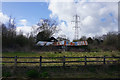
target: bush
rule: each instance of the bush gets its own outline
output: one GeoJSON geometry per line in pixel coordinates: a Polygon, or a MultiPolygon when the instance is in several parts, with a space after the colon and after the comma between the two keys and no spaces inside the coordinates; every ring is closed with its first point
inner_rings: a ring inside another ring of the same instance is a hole
{"type": "Polygon", "coordinates": [[[48,77],[49,76],[48,72],[44,72],[40,75],[42,75],[42,77],[48,77]]]}
{"type": "Polygon", "coordinates": [[[4,77],[11,77],[11,73],[9,72],[3,72],[2,75],[4,77]]]}
{"type": "Polygon", "coordinates": [[[39,76],[39,72],[35,70],[31,70],[27,72],[27,76],[31,78],[38,78],[39,76]]]}

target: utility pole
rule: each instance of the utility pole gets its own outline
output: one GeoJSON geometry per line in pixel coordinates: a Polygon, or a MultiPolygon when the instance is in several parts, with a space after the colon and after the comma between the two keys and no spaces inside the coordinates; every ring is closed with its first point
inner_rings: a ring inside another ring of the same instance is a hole
{"type": "Polygon", "coordinates": [[[75,23],[75,26],[72,28],[75,28],[74,39],[77,40],[78,40],[79,36],[79,31],[80,25],[79,27],[80,19],[80,18],[77,14],[73,16],[74,20],[75,21],[71,21],[75,23]]]}

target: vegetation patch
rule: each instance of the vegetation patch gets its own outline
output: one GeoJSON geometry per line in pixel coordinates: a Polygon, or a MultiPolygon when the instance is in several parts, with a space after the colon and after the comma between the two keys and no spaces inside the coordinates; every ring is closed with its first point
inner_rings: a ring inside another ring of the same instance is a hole
{"type": "Polygon", "coordinates": [[[39,72],[35,70],[30,70],[26,73],[28,77],[33,78],[38,78],[39,76],[39,72]]]}
{"type": "Polygon", "coordinates": [[[2,72],[2,76],[5,77],[11,77],[13,75],[9,72],[2,72]]]}

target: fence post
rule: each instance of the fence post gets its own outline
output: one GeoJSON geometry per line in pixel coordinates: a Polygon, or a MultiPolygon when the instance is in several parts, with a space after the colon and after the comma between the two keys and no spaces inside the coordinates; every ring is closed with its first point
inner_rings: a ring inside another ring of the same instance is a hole
{"type": "Polygon", "coordinates": [[[85,67],[87,64],[87,57],[85,55],[85,67]]]}
{"type": "Polygon", "coordinates": [[[16,70],[17,64],[17,56],[15,56],[14,62],[14,66],[13,73],[16,74],[16,70]]]}
{"type": "Polygon", "coordinates": [[[63,68],[65,68],[65,56],[63,56],[63,68]]]}
{"type": "Polygon", "coordinates": [[[17,63],[17,56],[15,56],[15,60],[14,65],[16,69],[17,63]]]}
{"type": "Polygon", "coordinates": [[[106,58],[104,55],[104,59],[103,63],[106,64],[105,62],[106,58]]]}
{"type": "Polygon", "coordinates": [[[42,63],[42,56],[40,56],[40,58],[39,65],[40,63],[39,67],[39,71],[41,71],[42,63]]]}

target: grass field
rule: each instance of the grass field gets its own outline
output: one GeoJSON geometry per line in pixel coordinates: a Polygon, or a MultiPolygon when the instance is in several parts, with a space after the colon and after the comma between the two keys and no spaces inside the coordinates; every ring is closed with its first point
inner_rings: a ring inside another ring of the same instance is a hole
{"type": "MultiPolygon", "coordinates": [[[[105,56],[114,57],[120,56],[120,52],[60,52],[62,53],[56,52],[39,52],[33,53],[35,52],[31,53],[22,53],[17,52],[13,53],[3,53],[2,56],[11,57],[17,56],[20,57],[41,57],[39,56],[46,57],[64,57],[62,56],[71,57],[85,57],[83,56],[92,57],[101,57],[105,56]]],[[[62,63],[56,63],[58,64],[54,63],[48,64],[49,63],[44,63],[41,65],[46,66],[62,66],[62,63]]],[[[37,59],[27,59],[29,58],[25,59],[21,58],[23,59],[19,59],[16,61],[35,61],[39,62],[39,58],[37,59]]],[[[74,58],[72,59],[66,59],[66,61],[84,61],[84,58],[78,58],[74,59],[74,58]]],[[[33,64],[29,63],[25,64],[26,63],[22,63],[17,65],[26,65],[24,66],[28,65],[31,66],[35,66],[39,65],[39,63],[33,64]]],[[[42,61],[60,61],[63,59],[42,59],[42,61]]],[[[84,62],[80,62],[82,63],[66,63],[66,65],[84,65],[84,62]]],[[[13,59],[4,58],[4,59],[1,60],[3,61],[14,61],[14,57],[13,59]]],[[[100,61],[104,60],[101,58],[97,59],[93,58],[95,59],[93,59],[91,58],[86,60],[95,60],[99,61],[102,60],[100,61]]],[[[88,63],[91,64],[103,64],[102,62],[96,63],[98,62],[93,62],[95,63],[88,63]]],[[[116,59],[106,59],[109,60],[118,60],[116,59]]],[[[9,64],[3,64],[6,65],[12,65],[11,63],[9,64]]]]}
{"type": "MultiPolygon", "coordinates": [[[[47,64],[42,64],[43,66],[42,71],[43,73],[46,72],[49,74],[48,78],[120,78],[120,72],[119,65],[115,65],[111,66],[107,65],[87,65],[86,67],[82,66],[85,64],[83,63],[71,63],[70,65],[73,64],[73,65],[78,64],[76,65],[81,65],[81,67],[73,66],[71,68],[67,68],[63,69],[64,68],[59,68],[55,67],[53,68],[47,67],[49,68],[45,68],[43,67],[52,66],[61,66],[62,64],[63,63],[57,64],[49,64],[45,63],[47,64]]],[[[105,56],[116,57],[120,56],[120,52],[61,52],[63,53],[55,52],[41,52],[25,53],[18,52],[14,53],[3,53],[2,56],[11,57],[17,56],[22,57],[41,57],[39,56],[48,57],[64,57],[62,56],[71,57],[82,57],[86,56],[97,57],[105,56]]],[[[23,69],[24,68],[17,68],[19,73],[13,76],[22,77],[26,77],[26,72],[28,71],[27,67],[31,67],[33,68],[32,69],[36,69],[38,68],[34,68],[33,67],[37,67],[37,65],[39,66],[39,64],[25,64],[24,63],[22,64],[17,64],[18,67],[23,66],[28,66],[23,69]]],[[[5,73],[6,70],[10,72],[11,68],[10,69],[8,65],[12,65],[13,64],[3,64],[3,71],[5,73]],[[7,65],[7,68],[5,67],[4,66],[6,66],[7,65]]],[[[18,59],[18,61],[39,61],[39,59],[18,59]]],[[[14,59],[4,59],[1,61],[14,61],[14,59]]],[[[53,59],[48,59],[50,60],[43,59],[43,61],[52,61],[54,60],[53,59]]],[[[72,60],[83,60],[81,59],[69,59],[72,60]]],[[[58,60],[59,62],[59,59],[54,59],[55,60],[58,60]]],[[[100,64],[98,63],[93,63],[96,64],[100,64]]],[[[65,65],[69,65],[70,64],[67,64],[65,65]]],[[[98,59],[97,59],[95,60],[100,60],[98,59]]],[[[68,58],[67,60],[69,60],[68,58]]]]}
{"type": "Polygon", "coordinates": [[[44,56],[42,57],[59,57],[63,56],[72,57],[70,56],[75,57],[89,56],[100,56],[98,57],[103,56],[120,56],[120,52],[114,51],[112,52],[61,52],[63,53],[55,52],[40,52],[26,53],[18,52],[12,53],[8,52],[6,53],[2,53],[2,56],[17,56],[22,57],[23,56],[27,57],[27,56],[31,57],[35,56],[34,57],[44,56]]]}
{"type": "MultiPolygon", "coordinates": [[[[42,73],[45,75],[47,76],[44,76],[41,78],[98,78],[102,79],[107,78],[120,78],[120,70],[119,65],[108,65],[110,66],[106,65],[102,66],[104,65],[90,65],[88,66],[84,67],[86,66],[72,67],[66,67],[65,69],[61,67],[43,67],[42,70],[41,74],[42,73]],[[46,74],[45,74],[43,73],[47,73],[47,75],[46,74]]],[[[25,67],[17,67],[16,71],[18,72],[14,74],[15,73],[11,73],[13,68],[11,67],[6,66],[8,67],[3,67],[3,74],[7,73],[9,72],[11,76],[13,76],[19,78],[15,80],[25,80],[23,79],[18,79],[20,78],[24,78],[26,77],[27,79],[28,75],[27,77],[26,72],[28,72],[30,70],[38,70],[38,67],[29,67],[31,66],[27,67],[29,66],[25,67]]],[[[42,77],[41,76],[39,77],[40,78],[42,77]]]]}

